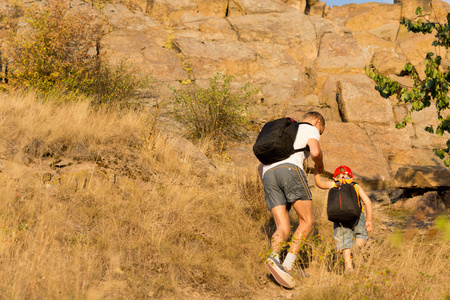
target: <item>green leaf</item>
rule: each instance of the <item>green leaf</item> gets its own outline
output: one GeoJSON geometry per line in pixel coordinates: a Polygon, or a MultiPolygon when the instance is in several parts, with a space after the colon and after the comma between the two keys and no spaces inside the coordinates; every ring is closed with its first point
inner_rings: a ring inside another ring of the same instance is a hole
{"type": "Polygon", "coordinates": [[[440,159],[444,159],[445,155],[445,151],[441,149],[433,149],[433,151],[440,159]]]}
{"type": "Polygon", "coordinates": [[[446,159],[445,161],[444,159],[444,164],[448,167],[450,167],[450,159],[446,159]]]}
{"type": "Polygon", "coordinates": [[[421,7],[417,7],[415,11],[415,14],[418,15],[422,14],[423,10],[423,8],[421,7]]]}

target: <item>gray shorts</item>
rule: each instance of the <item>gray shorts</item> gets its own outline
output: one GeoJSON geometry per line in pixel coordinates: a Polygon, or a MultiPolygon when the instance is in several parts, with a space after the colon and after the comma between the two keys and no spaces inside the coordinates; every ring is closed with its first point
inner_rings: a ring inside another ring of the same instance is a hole
{"type": "Polygon", "coordinates": [[[362,211],[360,217],[354,228],[348,226],[337,223],[334,223],[334,238],[336,242],[336,246],[338,251],[351,248],[355,241],[355,239],[362,239],[366,241],[368,239],[368,235],[366,227],[366,222],[365,215],[362,211]]]}
{"type": "Polygon", "coordinates": [[[272,210],[273,207],[281,205],[286,205],[290,208],[290,204],[298,200],[311,200],[312,196],[308,185],[306,177],[302,169],[293,164],[285,163],[272,168],[266,171],[263,177],[263,182],[265,193],[265,199],[268,209],[272,210]]]}

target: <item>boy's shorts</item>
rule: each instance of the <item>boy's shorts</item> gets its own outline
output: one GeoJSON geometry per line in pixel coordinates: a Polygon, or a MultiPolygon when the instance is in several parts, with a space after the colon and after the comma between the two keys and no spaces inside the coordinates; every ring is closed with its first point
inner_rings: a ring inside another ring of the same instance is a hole
{"type": "Polygon", "coordinates": [[[336,246],[338,251],[349,248],[353,245],[356,239],[362,239],[366,241],[368,239],[368,235],[366,227],[366,221],[365,216],[362,211],[360,217],[357,223],[353,229],[351,227],[343,226],[338,223],[334,223],[334,238],[336,242],[336,246]]]}
{"type": "Polygon", "coordinates": [[[268,208],[270,211],[274,207],[280,205],[285,205],[290,209],[290,204],[298,200],[311,200],[312,196],[308,186],[306,177],[302,169],[293,164],[285,163],[274,167],[266,171],[263,177],[263,182],[265,193],[265,200],[268,208]]]}

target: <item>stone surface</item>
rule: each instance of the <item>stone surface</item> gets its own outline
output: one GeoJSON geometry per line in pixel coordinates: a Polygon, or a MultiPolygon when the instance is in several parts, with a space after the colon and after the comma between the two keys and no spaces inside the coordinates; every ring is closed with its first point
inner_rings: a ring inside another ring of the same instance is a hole
{"type": "Polygon", "coordinates": [[[426,215],[444,213],[446,209],[446,207],[440,196],[439,196],[437,190],[432,192],[428,192],[422,195],[413,197],[408,199],[401,200],[392,205],[393,208],[400,209],[405,209],[415,211],[420,211],[426,215]]]}
{"type": "Polygon", "coordinates": [[[373,56],[371,62],[382,75],[386,76],[391,74],[396,75],[401,75],[404,67],[408,62],[405,55],[401,54],[391,51],[384,50],[382,51],[377,51],[373,56]]]}
{"type": "Polygon", "coordinates": [[[286,3],[288,5],[300,11],[300,12],[304,12],[306,7],[306,4],[307,0],[280,0],[286,3]]]}
{"type": "Polygon", "coordinates": [[[323,151],[325,170],[329,173],[333,173],[336,167],[343,164],[351,168],[357,182],[361,182],[364,188],[387,188],[390,184],[390,176],[387,162],[372,143],[365,131],[356,124],[350,123],[335,122],[331,121],[326,123],[326,128],[321,138],[320,143],[323,151]]]}
{"type": "Polygon", "coordinates": [[[199,41],[194,38],[180,37],[174,39],[174,46],[183,56],[185,61],[192,70],[195,79],[204,79],[211,78],[217,72],[222,72],[228,74],[245,74],[257,71],[259,67],[257,62],[256,52],[252,49],[243,45],[239,42],[199,41]]]}
{"type": "Polygon", "coordinates": [[[228,6],[228,16],[236,16],[254,14],[280,13],[283,13],[293,8],[280,1],[274,0],[267,0],[263,1],[257,0],[230,0],[228,6]]]}
{"type": "Polygon", "coordinates": [[[307,60],[314,60],[317,56],[316,32],[314,27],[308,17],[295,10],[286,13],[278,14],[273,13],[269,14],[247,15],[243,16],[231,17],[227,19],[239,36],[239,40],[246,43],[251,42],[262,42],[271,44],[288,45],[296,45],[298,56],[302,57],[307,60]]]}
{"type": "Polygon", "coordinates": [[[392,108],[389,100],[381,97],[377,91],[373,88],[371,80],[367,76],[355,75],[349,75],[342,78],[337,84],[338,86],[337,97],[340,114],[343,120],[347,122],[362,123],[368,123],[386,125],[393,125],[393,117],[392,108]],[[359,104],[364,103],[364,105],[359,104]]]}
{"type": "MultiPolygon", "coordinates": [[[[432,153],[431,148],[443,146],[449,137],[440,138],[422,130],[429,125],[436,126],[436,111],[432,107],[412,114],[413,121],[403,130],[394,130],[394,124],[401,121],[409,111],[409,106],[381,98],[374,88],[375,83],[366,76],[363,68],[371,62],[383,74],[395,79],[406,86],[411,86],[411,81],[401,72],[405,63],[411,62],[423,79],[424,69],[423,58],[428,51],[437,51],[431,44],[434,36],[410,33],[398,23],[402,16],[411,16],[417,4],[425,5],[425,13],[431,21],[431,3],[439,20],[450,7],[436,0],[395,1],[394,5],[376,3],[354,4],[330,7],[323,2],[306,10],[306,0],[216,0],[148,0],[145,14],[139,10],[131,13],[125,6],[108,4],[102,10],[112,30],[100,42],[100,55],[107,54],[112,64],[126,59],[138,66],[145,75],[154,76],[158,81],[178,86],[189,79],[203,86],[217,71],[235,76],[233,85],[242,86],[247,83],[260,89],[258,95],[261,105],[254,109],[257,122],[279,116],[288,115],[298,119],[308,110],[319,110],[327,119],[327,128],[323,138],[327,170],[344,159],[349,165],[355,165],[360,180],[370,187],[388,187],[393,184],[388,180],[406,166],[443,166],[443,162],[432,153]]],[[[249,151],[250,141],[229,150],[241,157],[239,161],[251,161],[249,151]]],[[[442,52],[445,57],[443,65],[450,66],[450,54],[442,52]]]]}
{"type": "Polygon", "coordinates": [[[150,76],[154,76],[158,81],[177,81],[186,80],[188,77],[187,71],[183,70],[184,66],[178,57],[176,53],[167,49],[163,48],[155,43],[151,36],[143,32],[130,30],[115,30],[104,37],[101,42],[101,54],[108,55],[111,63],[116,64],[129,59],[139,71],[150,76]]]}
{"type": "Polygon", "coordinates": [[[390,168],[390,174],[394,176],[399,167],[412,164],[413,156],[411,149],[411,140],[407,131],[397,129],[392,126],[385,126],[370,124],[364,124],[363,126],[372,143],[380,154],[382,154],[384,158],[388,163],[390,168]]]}
{"type": "MultiPolygon", "coordinates": [[[[387,41],[371,33],[365,32],[354,32],[353,35],[361,51],[365,61],[365,65],[369,65],[372,60],[373,56],[378,52],[383,51],[393,53],[395,53],[396,44],[392,42],[387,41]]],[[[386,63],[382,65],[389,65],[386,61],[386,63]]]]}
{"type": "Polygon", "coordinates": [[[339,34],[341,33],[330,32],[332,33],[326,33],[321,37],[319,51],[316,63],[317,71],[333,73],[342,73],[342,69],[347,73],[349,68],[362,69],[365,65],[364,57],[351,33],[339,34]]]}
{"type": "Polygon", "coordinates": [[[192,13],[196,13],[198,10],[198,5],[195,1],[191,0],[148,0],[146,10],[146,14],[147,14],[156,20],[165,25],[174,26],[180,24],[180,19],[181,15],[187,12],[192,13]]]}
{"type": "MultiPolygon", "coordinates": [[[[224,41],[237,40],[238,38],[236,31],[232,29],[230,23],[226,19],[215,16],[204,16],[201,14],[196,14],[186,13],[181,16],[181,20],[183,28],[189,30],[196,31],[200,33],[199,38],[210,41],[224,41]]],[[[181,35],[180,31],[177,31],[177,35],[181,35]]]]}
{"type": "Polygon", "coordinates": [[[438,167],[434,166],[406,166],[398,169],[398,170],[394,178],[394,183],[395,187],[404,189],[411,188],[431,189],[433,188],[450,189],[450,172],[449,168],[438,167]]]}

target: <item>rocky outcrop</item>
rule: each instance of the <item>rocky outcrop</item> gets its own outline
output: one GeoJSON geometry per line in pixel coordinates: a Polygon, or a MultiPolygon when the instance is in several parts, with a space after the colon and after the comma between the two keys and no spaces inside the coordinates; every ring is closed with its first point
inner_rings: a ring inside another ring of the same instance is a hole
{"type": "MultiPolygon", "coordinates": [[[[409,107],[380,97],[374,89],[374,83],[365,75],[364,67],[372,63],[385,75],[392,77],[407,85],[411,83],[402,70],[405,63],[412,63],[422,77],[424,73],[423,58],[428,51],[436,51],[432,45],[433,36],[409,33],[398,23],[402,17],[415,18],[415,6],[423,6],[426,19],[444,21],[450,6],[438,0],[396,0],[394,4],[367,3],[358,5],[354,4],[330,7],[320,0],[315,6],[309,7],[306,0],[216,0],[148,0],[145,10],[131,11],[119,4],[107,4],[101,12],[112,29],[101,41],[99,53],[106,56],[113,63],[119,63],[125,59],[135,64],[145,76],[153,76],[157,82],[179,86],[188,82],[204,83],[217,72],[235,75],[235,86],[241,86],[248,83],[260,89],[258,102],[254,109],[259,125],[271,118],[288,115],[299,119],[305,111],[318,110],[326,117],[327,125],[323,138],[326,167],[329,173],[339,164],[349,164],[361,180],[374,187],[408,187],[400,181],[394,179],[402,168],[427,166],[430,170],[443,164],[432,152],[432,148],[444,145],[449,136],[439,137],[423,131],[424,127],[436,124],[436,110],[432,107],[412,114],[413,122],[402,130],[394,130],[394,124],[401,121],[408,113],[409,107]]],[[[253,165],[256,161],[242,158],[242,154],[255,141],[249,137],[246,142],[228,150],[233,160],[253,165]]],[[[445,49],[441,49],[441,55],[445,56],[445,49]]],[[[171,97],[164,93],[166,99],[171,97]]]]}
{"type": "Polygon", "coordinates": [[[397,173],[396,173],[394,178],[396,186],[404,189],[408,188],[429,189],[450,189],[450,169],[442,167],[418,166],[406,166],[398,169],[397,173]]]}

